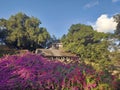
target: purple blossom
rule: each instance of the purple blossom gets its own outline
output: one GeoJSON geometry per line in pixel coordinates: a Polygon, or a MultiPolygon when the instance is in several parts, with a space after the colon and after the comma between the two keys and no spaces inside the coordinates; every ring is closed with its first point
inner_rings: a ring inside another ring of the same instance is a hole
{"type": "MultiPolygon", "coordinates": [[[[23,90],[53,90],[58,89],[56,90],[66,89],[77,90],[81,90],[92,89],[97,87],[99,83],[105,83],[103,77],[101,76],[105,76],[105,73],[103,72],[97,72],[91,67],[87,65],[83,64],[78,64],[74,63],[70,64],[65,64],[59,61],[53,61],[46,59],[39,55],[27,52],[26,54],[15,55],[9,56],[4,56],[4,57],[0,59],[0,90],[18,90],[16,89],[23,90]]],[[[111,79],[116,79],[114,78],[107,78],[110,79],[112,83],[112,81],[115,81],[111,79]]],[[[114,76],[110,76],[108,77],[112,77],[114,76]]],[[[105,80],[107,80],[106,78],[105,80]]]]}

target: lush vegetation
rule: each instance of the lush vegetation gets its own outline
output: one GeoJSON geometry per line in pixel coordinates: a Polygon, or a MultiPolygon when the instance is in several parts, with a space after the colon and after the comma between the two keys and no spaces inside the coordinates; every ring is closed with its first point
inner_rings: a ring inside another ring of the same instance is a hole
{"type": "Polygon", "coordinates": [[[17,13],[16,15],[12,15],[8,20],[2,18],[1,20],[0,18],[0,39],[1,39],[5,42],[7,46],[19,49],[32,49],[32,50],[37,48],[40,47],[45,47],[47,41],[50,37],[49,33],[47,32],[46,28],[42,27],[39,27],[39,26],[41,23],[41,21],[36,18],[32,16],[33,17],[30,17],[23,13],[17,13]]]}
{"type": "Polygon", "coordinates": [[[100,71],[98,72],[94,70],[91,66],[84,64],[85,63],[80,64],[76,62],[71,64],[66,64],[56,61],[47,60],[39,55],[34,54],[27,52],[29,53],[19,55],[7,56],[4,57],[0,59],[0,90],[92,90],[117,90],[119,87],[118,82],[117,82],[115,77],[111,75],[106,71],[100,71]]]}
{"type": "Polygon", "coordinates": [[[2,45],[0,47],[0,57],[5,56],[3,55],[8,55],[9,54],[10,55],[15,54],[16,51],[12,49],[10,49],[6,46],[2,45]]]}
{"type": "MultiPolygon", "coordinates": [[[[58,61],[54,61],[48,60],[39,55],[38,55],[31,53],[12,55],[10,56],[4,55],[4,57],[0,58],[0,90],[17,90],[15,89],[22,90],[119,90],[120,88],[120,53],[119,51],[120,47],[120,14],[118,14],[114,16],[115,21],[118,23],[115,31],[113,34],[109,33],[104,33],[98,32],[95,30],[90,26],[82,24],[77,24],[71,25],[70,30],[69,28],[68,33],[61,38],[61,41],[63,44],[64,49],[68,52],[70,52],[80,56],[81,60],[81,62],[77,61],[77,60],[72,63],[66,64],[58,61]],[[116,39],[119,44],[115,44],[116,39]],[[118,71],[115,74],[114,71],[118,71]]],[[[19,14],[13,15],[7,20],[8,19],[0,19],[0,40],[4,41],[7,46],[11,48],[11,49],[7,48],[3,46],[0,46],[0,56],[3,56],[3,54],[11,54],[15,53],[16,50],[21,49],[35,50],[36,48],[43,47],[57,41],[55,36],[54,35],[52,39],[50,36],[46,29],[46,28],[38,26],[42,23],[38,19],[34,17],[30,17],[25,14],[21,13],[17,13],[19,14]]]]}
{"type": "Polygon", "coordinates": [[[119,35],[120,37],[120,14],[118,14],[114,16],[114,19],[116,23],[117,21],[117,26],[115,32],[115,33],[120,39],[119,35]]]}
{"type": "Polygon", "coordinates": [[[63,36],[62,40],[64,48],[65,48],[65,50],[76,54],[81,57],[84,61],[86,60],[90,62],[93,62],[97,64],[100,64],[99,67],[106,69],[108,69],[103,67],[104,66],[110,62],[109,53],[110,53],[108,49],[109,44],[108,39],[109,34],[101,33],[94,30],[93,29],[91,26],[89,26],[81,24],[74,24],[76,25],[72,25],[69,30],[68,34],[63,36]],[[102,67],[101,66],[102,63],[102,67]]]}
{"type": "MultiPolygon", "coordinates": [[[[119,50],[120,46],[120,44],[117,44],[116,46],[115,42],[117,39],[117,42],[120,42],[119,40],[120,38],[120,14],[118,14],[114,16],[115,21],[118,23],[116,29],[114,33],[104,33],[98,32],[95,30],[90,26],[82,24],[73,24],[69,29],[67,34],[63,36],[61,40],[63,44],[65,50],[69,52],[74,53],[81,57],[83,61],[84,61],[91,64],[92,63],[95,68],[100,67],[97,69],[104,69],[109,70],[112,66],[113,68],[113,62],[114,62],[113,58],[118,56],[117,55],[116,52],[119,50]],[[112,58],[112,55],[114,52],[114,56],[112,58]],[[112,50],[112,53],[111,52],[112,50]]],[[[119,62],[118,58],[117,60],[114,60],[118,62],[119,62]]]]}

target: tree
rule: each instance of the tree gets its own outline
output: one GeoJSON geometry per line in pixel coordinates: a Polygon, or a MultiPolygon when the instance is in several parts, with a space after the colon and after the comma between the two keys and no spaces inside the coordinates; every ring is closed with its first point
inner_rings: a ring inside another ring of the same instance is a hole
{"type": "Polygon", "coordinates": [[[116,23],[117,21],[117,26],[115,32],[116,35],[120,36],[120,14],[118,14],[114,16],[113,17],[115,21],[116,23]]]}
{"type": "Polygon", "coordinates": [[[39,25],[41,24],[41,21],[36,18],[32,16],[33,17],[30,17],[23,13],[17,13],[16,15],[12,15],[8,20],[4,20],[6,19],[0,21],[0,27],[3,27],[3,25],[7,32],[7,35],[5,39],[5,43],[9,46],[11,47],[11,46],[15,48],[22,49],[36,49],[38,47],[43,47],[43,44],[44,46],[47,40],[48,38],[49,40],[50,36],[46,29],[42,27],[40,29],[39,25]]]}
{"type": "Polygon", "coordinates": [[[65,50],[76,54],[80,56],[82,60],[89,60],[87,61],[101,64],[106,64],[104,65],[108,64],[109,60],[110,60],[109,57],[109,49],[108,51],[109,42],[107,41],[108,35],[108,34],[103,33],[95,31],[92,27],[87,25],[81,24],[75,24],[71,26],[67,35],[64,35],[61,41],[63,42],[63,47],[64,45],[65,50]]]}
{"type": "MultiPolygon", "coordinates": [[[[116,29],[114,33],[114,35],[113,39],[115,39],[117,40],[117,44],[118,42],[119,44],[113,46],[117,47],[116,48],[116,52],[120,47],[120,18],[120,14],[116,14],[118,15],[113,16],[114,19],[117,24],[116,29]]],[[[116,40],[114,40],[114,41],[115,41],[116,40]]]]}
{"type": "Polygon", "coordinates": [[[6,20],[4,19],[0,19],[0,39],[3,40],[5,39],[7,33],[6,30],[5,26],[6,20]]]}

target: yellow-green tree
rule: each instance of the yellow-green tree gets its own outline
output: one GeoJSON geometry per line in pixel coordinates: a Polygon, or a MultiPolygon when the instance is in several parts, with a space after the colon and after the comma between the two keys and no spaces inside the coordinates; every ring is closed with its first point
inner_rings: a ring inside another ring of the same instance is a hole
{"type": "Polygon", "coordinates": [[[93,29],[92,27],[87,25],[81,24],[75,24],[71,26],[67,35],[64,35],[61,41],[63,42],[63,47],[64,45],[65,50],[76,54],[80,56],[82,60],[88,60],[90,62],[98,63],[102,66],[104,66],[108,64],[109,64],[109,59],[110,61],[109,54],[110,53],[108,49],[109,43],[107,39],[108,38],[108,34],[98,32],[94,30],[93,29]]]}
{"type": "Polygon", "coordinates": [[[5,41],[6,45],[10,46],[11,48],[11,46],[15,48],[22,49],[34,49],[38,47],[43,47],[48,39],[50,38],[50,36],[46,29],[42,27],[40,27],[41,21],[36,18],[32,16],[32,17],[25,15],[27,14],[21,13],[17,13],[16,15],[12,15],[8,20],[4,19],[5,20],[0,20],[0,27],[3,28],[3,27],[5,28],[7,32],[7,36],[5,37],[5,41]]]}

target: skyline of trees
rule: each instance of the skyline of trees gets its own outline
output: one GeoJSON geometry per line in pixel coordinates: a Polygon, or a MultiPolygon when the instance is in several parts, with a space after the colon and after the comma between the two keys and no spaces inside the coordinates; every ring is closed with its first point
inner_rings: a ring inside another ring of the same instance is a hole
{"type": "MultiPolygon", "coordinates": [[[[30,47],[29,48],[29,49],[35,47],[35,48],[40,47],[41,47],[45,46],[47,41],[51,38],[50,34],[45,27],[40,27],[41,21],[39,19],[32,16],[31,17],[26,15],[26,14],[20,12],[15,15],[11,15],[11,16],[8,20],[3,18],[0,19],[0,38],[7,44],[5,45],[12,46],[13,46],[20,49],[20,48],[22,49],[30,47]]],[[[87,43],[88,44],[96,42],[98,42],[100,37],[101,37],[99,32],[98,32],[92,28],[92,26],[86,25],[81,24],[84,29],[84,30],[80,32],[84,34],[88,34],[88,36],[79,37],[79,34],[76,36],[72,35],[77,38],[78,42],[80,39],[80,38],[84,38],[82,40],[84,41],[82,41],[86,47],[87,43]],[[98,34],[93,37],[93,32],[98,34]],[[91,31],[87,30],[90,29],[91,29],[91,31]],[[87,26],[88,26],[90,27],[88,28],[87,26]],[[90,32],[88,33],[85,32],[90,32]],[[99,38],[97,37],[100,36],[99,38]]],[[[118,23],[115,31],[113,35],[112,33],[112,36],[117,35],[118,37],[116,38],[120,37],[118,36],[120,32],[119,28],[120,30],[120,14],[116,14],[118,15],[113,16],[115,21],[116,22],[118,23]]],[[[69,35],[72,34],[73,34],[79,30],[79,24],[75,24],[75,27],[73,24],[68,31],[68,36],[70,40],[71,37],[71,41],[69,42],[72,42],[73,38],[69,35]]],[[[66,36],[67,35],[63,35],[63,37],[61,37],[61,39],[66,36]]],[[[106,33],[101,33],[104,34],[106,33]]],[[[55,34],[54,36],[56,37],[55,34]]]]}

